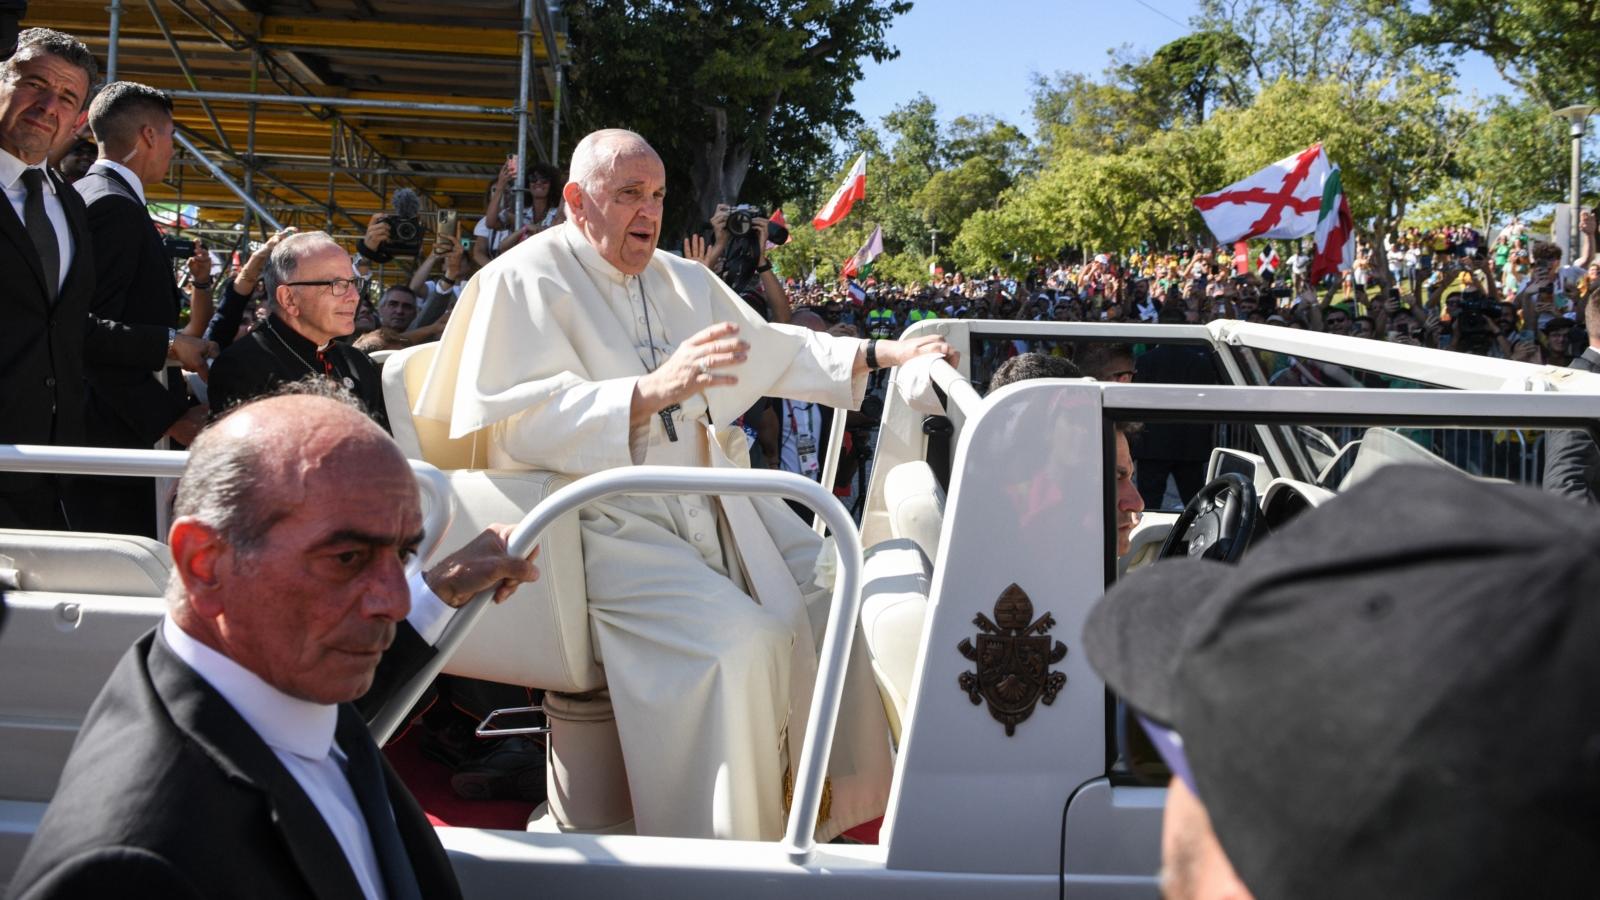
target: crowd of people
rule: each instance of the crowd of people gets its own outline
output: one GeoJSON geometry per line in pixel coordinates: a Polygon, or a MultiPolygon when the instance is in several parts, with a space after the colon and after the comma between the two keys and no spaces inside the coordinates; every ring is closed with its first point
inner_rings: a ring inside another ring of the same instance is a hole
{"type": "MultiPolygon", "coordinates": [[[[95,88],[99,67],[82,42],[50,29],[25,29],[0,69],[0,177],[13,215],[0,254],[11,275],[11,322],[0,333],[0,443],[194,448],[173,508],[170,615],[131,650],[93,711],[17,881],[28,896],[83,896],[137,883],[152,894],[227,894],[244,875],[282,896],[329,877],[348,896],[457,896],[448,861],[421,812],[381,761],[354,708],[397,657],[426,658],[452,611],[483,589],[503,598],[537,571],[508,554],[502,525],[408,581],[403,564],[421,540],[417,487],[390,430],[375,352],[444,339],[417,414],[491,442],[491,457],[579,474],[632,464],[737,465],[717,428],[741,423],[755,463],[821,477],[828,407],[852,408],[853,430],[872,426],[864,392],[878,371],[955,353],[940,337],[902,338],[907,328],[932,318],[1184,323],[1229,319],[1563,366],[1600,333],[1600,276],[1593,214],[1582,216],[1583,252],[1573,265],[1514,225],[1488,244],[1470,227],[1400,235],[1382,254],[1365,247],[1342,284],[1311,284],[1298,247],[1281,277],[1210,250],[1109,254],[1040,266],[1022,278],[942,274],[915,286],[785,283],[767,256],[775,224],[742,208],[721,208],[678,260],[657,252],[666,169],[642,137],[618,130],[591,134],[574,149],[572,184],[550,166],[530,170],[522,197],[513,161],[495,179],[471,236],[438,234],[401,283],[373,278],[396,255],[390,215],[375,215],[353,255],[324,232],[281,231],[226,265],[201,243],[178,260],[148,216],[145,187],[164,180],[173,154],[173,101],[158,89],[124,80],[95,88]],[[516,272],[493,261],[572,215],[571,227],[523,249],[516,272]],[[298,823],[286,854],[266,831],[282,815],[298,823]],[[553,287],[548,297],[526,290],[525,273],[553,287]]],[[[622,498],[583,521],[587,594],[625,754],[672,763],[633,768],[629,779],[638,833],[769,841],[781,834],[784,767],[798,752],[814,608],[827,597],[808,578],[821,541],[787,513],[700,497],[622,498]]],[[[1425,813],[1391,859],[1347,850],[1372,844],[1370,809],[1349,811],[1343,831],[1317,812],[1276,833],[1219,764],[1250,729],[1217,727],[1202,690],[1165,683],[1157,658],[1201,666],[1213,657],[1139,611],[1202,579],[1214,617],[1261,601],[1217,575],[1171,574],[1170,564],[1130,580],[1100,607],[1087,635],[1093,665],[1132,705],[1174,774],[1167,832],[1198,840],[1172,857],[1259,888],[1312,895],[1339,876],[1389,888],[1414,875],[1412,849],[1443,868],[1462,852],[1456,832],[1500,833],[1501,786],[1407,766],[1414,779],[1389,790],[1425,813]],[[1281,836],[1350,837],[1309,866],[1281,836]]],[[[1525,651],[1482,671],[1528,671],[1527,659],[1547,660],[1533,694],[1555,699],[1530,741],[1497,743],[1493,767],[1460,745],[1507,733],[1479,712],[1415,757],[1503,775],[1534,746],[1550,764],[1551,789],[1595,792],[1592,710],[1572,687],[1594,674],[1594,657],[1562,630],[1596,623],[1576,598],[1595,572],[1558,548],[1561,536],[1594,532],[1575,506],[1546,522],[1524,495],[1435,473],[1417,484],[1379,484],[1335,501],[1348,520],[1306,517],[1304,556],[1261,557],[1274,586],[1285,584],[1281,559],[1300,564],[1335,546],[1324,531],[1381,520],[1386,490],[1414,490],[1456,519],[1499,510],[1494,544],[1557,580],[1534,607],[1550,627],[1516,632],[1525,651]]],[[[1339,643],[1351,684],[1401,663],[1414,648],[1394,636],[1427,636],[1441,658],[1487,655],[1526,620],[1479,596],[1471,631],[1431,628],[1457,598],[1440,585],[1487,585],[1505,566],[1455,564],[1486,539],[1434,528],[1364,534],[1374,564],[1393,560],[1392,538],[1417,542],[1407,568],[1427,600],[1388,641],[1339,643]]],[[[155,535],[157,496],[145,485],[33,475],[0,478],[0,526],[155,535]]],[[[1526,843],[1476,860],[1491,877],[1570,886],[1593,865],[1593,820],[1552,804],[1516,810],[1526,843]],[[1529,873],[1525,863],[1553,846],[1571,868],[1529,873]]],[[[883,813],[890,778],[886,726],[868,680],[852,721],[842,722],[825,839],[883,813]]],[[[996,366],[997,376],[1136,378],[1133,350],[1056,343],[1031,356],[1025,341],[996,366]]],[[[1123,551],[1152,490],[1193,479],[1192,467],[1152,468],[1126,428],[1115,443],[1118,550],[1123,551]]],[[[1435,687],[1437,667],[1415,666],[1417,691],[1372,689],[1397,717],[1433,715],[1410,700],[1435,687]]],[[[1274,626],[1322,637],[1321,605],[1299,603],[1274,626]]],[[[1276,383],[1328,383],[1333,370],[1287,361],[1270,374],[1276,383]]],[[[1395,601],[1366,589],[1350,591],[1352,616],[1384,618],[1395,601]]],[[[1456,678],[1454,696],[1509,702],[1487,679],[1456,678]]],[[[1140,361],[1181,375],[1194,360],[1158,347],[1140,361]]],[[[1290,767],[1318,750],[1262,742],[1265,754],[1290,767]]],[[[1210,683],[1272,686],[1266,665],[1210,683]]],[[[1356,716],[1376,741],[1392,719],[1356,716]]],[[[1298,719],[1263,701],[1266,725],[1298,719]]],[[[1440,884],[1473,887],[1470,879],[1428,869],[1440,884]]]]}

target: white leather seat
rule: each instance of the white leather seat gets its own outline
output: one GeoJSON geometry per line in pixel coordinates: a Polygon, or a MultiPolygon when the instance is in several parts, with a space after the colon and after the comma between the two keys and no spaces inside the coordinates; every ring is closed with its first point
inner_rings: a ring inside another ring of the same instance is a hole
{"type": "Polygon", "coordinates": [[[919,460],[899,464],[890,469],[885,478],[884,494],[892,537],[912,540],[921,548],[930,562],[938,559],[938,547],[946,499],[945,494],[930,466],[925,462],[919,460]]]}
{"type": "Polygon", "coordinates": [[[0,529],[0,558],[8,558],[10,562],[0,561],[0,567],[11,571],[0,572],[0,587],[22,591],[138,597],[163,597],[172,565],[171,553],[164,544],[145,537],[128,535],[0,529]]]}
{"type": "MultiPolygon", "coordinates": [[[[630,829],[632,812],[604,675],[589,624],[578,514],[574,512],[558,521],[540,538],[537,582],[521,586],[511,598],[486,610],[444,666],[446,673],[580,696],[546,697],[551,728],[548,786],[552,822],[530,820],[529,828],[552,826],[559,830],[613,831],[630,829]]],[[[475,438],[451,440],[444,422],[414,419],[409,412],[435,354],[437,344],[425,344],[395,352],[382,368],[385,403],[394,437],[407,456],[429,462],[445,472],[458,503],[435,559],[460,547],[493,523],[516,523],[541,500],[570,481],[557,473],[528,470],[487,470],[488,447],[475,438]]]]}
{"type": "Polygon", "coordinates": [[[862,626],[865,644],[890,724],[892,735],[897,744],[921,649],[929,592],[942,524],[945,495],[929,465],[921,460],[897,465],[886,474],[884,492],[892,539],[876,545],[866,553],[863,583],[862,626]]]}
{"type": "MultiPolygon", "coordinates": [[[[540,541],[539,581],[521,587],[512,598],[487,610],[444,668],[453,674],[549,690],[580,693],[605,686],[596,660],[588,622],[581,541],[575,512],[551,527],[540,541]]],[[[494,522],[516,522],[546,496],[569,481],[561,475],[540,471],[482,470],[488,449],[472,439],[449,440],[445,423],[411,418],[410,407],[431,363],[437,345],[426,344],[396,352],[382,370],[386,404],[395,438],[407,456],[428,461],[445,472],[459,503],[435,557],[454,551],[494,522]]]]}
{"type": "Polygon", "coordinates": [[[898,744],[920,647],[931,580],[931,564],[916,542],[901,538],[881,542],[868,551],[864,559],[861,628],[875,680],[884,704],[893,740],[898,744]]]}

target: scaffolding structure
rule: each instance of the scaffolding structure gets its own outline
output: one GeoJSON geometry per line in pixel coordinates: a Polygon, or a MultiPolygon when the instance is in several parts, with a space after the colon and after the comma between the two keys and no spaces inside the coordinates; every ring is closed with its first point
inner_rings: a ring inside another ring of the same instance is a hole
{"type": "Polygon", "coordinates": [[[283,226],[323,229],[345,240],[362,235],[372,214],[388,210],[393,189],[410,186],[422,197],[424,211],[458,209],[465,228],[484,209],[488,188],[510,154],[519,159],[516,199],[519,217],[529,162],[558,162],[567,48],[564,24],[556,0],[458,0],[448,5],[418,0],[108,0],[53,0],[35,5],[24,25],[56,28],[78,37],[105,62],[105,80],[133,80],[161,88],[174,97],[177,152],[166,183],[147,188],[150,203],[198,208],[194,232],[235,238],[237,247],[283,226]]]}

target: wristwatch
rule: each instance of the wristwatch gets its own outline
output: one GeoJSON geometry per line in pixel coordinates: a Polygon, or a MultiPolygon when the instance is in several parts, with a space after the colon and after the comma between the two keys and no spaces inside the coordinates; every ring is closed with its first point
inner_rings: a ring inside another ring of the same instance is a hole
{"type": "Polygon", "coordinates": [[[754,271],[759,274],[772,271],[773,267],[770,261],[757,266],[754,271]]]}
{"type": "Polygon", "coordinates": [[[877,360],[876,351],[876,344],[878,339],[874,338],[868,340],[865,347],[865,359],[868,369],[874,371],[878,370],[880,367],[877,360]]]}

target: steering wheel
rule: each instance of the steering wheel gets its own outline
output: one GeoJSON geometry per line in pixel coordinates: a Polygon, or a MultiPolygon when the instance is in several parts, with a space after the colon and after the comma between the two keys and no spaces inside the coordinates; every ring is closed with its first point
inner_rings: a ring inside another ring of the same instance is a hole
{"type": "Polygon", "coordinates": [[[1250,542],[1259,521],[1259,509],[1257,491],[1252,481],[1237,473],[1226,473],[1209,482],[1188,503],[1168,534],[1158,554],[1161,559],[1183,555],[1211,559],[1230,564],[1236,562],[1250,542]]]}

